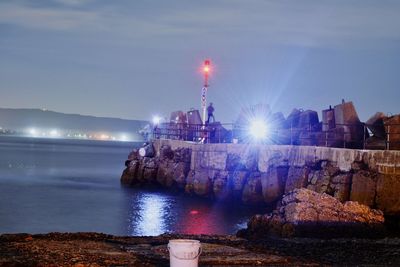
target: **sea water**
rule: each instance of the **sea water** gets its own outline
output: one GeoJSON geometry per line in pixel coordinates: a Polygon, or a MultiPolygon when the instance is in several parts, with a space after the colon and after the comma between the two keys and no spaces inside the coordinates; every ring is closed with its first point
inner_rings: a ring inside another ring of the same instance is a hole
{"type": "Polygon", "coordinates": [[[140,143],[29,138],[0,136],[0,233],[18,233],[22,232],[35,233],[62,232],[100,232],[117,235],[157,235],[167,232],[197,234],[233,234],[241,228],[245,227],[247,220],[254,214],[263,210],[238,205],[190,197],[182,194],[173,194],[163,190],[151,190],[140,188],[128,188],[120,185],[120,175],[125,167],[124,163],[130,151],[140,143]]]}

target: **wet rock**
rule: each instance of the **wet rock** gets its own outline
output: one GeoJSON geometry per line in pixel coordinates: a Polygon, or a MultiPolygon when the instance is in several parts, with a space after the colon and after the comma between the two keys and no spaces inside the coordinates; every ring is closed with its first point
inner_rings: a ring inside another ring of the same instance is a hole
{"type": "Polygon", "coordinates": [[[136,160],[132,160],[129,164],[127,168],[123,171],[123,173],[121,177],[121,183],[125,185],[132,185],[136,183],[137,182],[138,170],[140,163],[140,161],[136,160]]]}
{"type": "Polygon", "coordinates": [[[173,159],[174,155],[174,153],[170,146],[168,145],[163,144],[160,149],[160,161],[169,160],[173,159]]]}
{"type": "Polygon", "coordinates": [[[194,181],[195,173],[197,173],[193,170],[189,170],[188,174],[186,178],[185,191],[185,193],[190,194],[194,194],[194,181]]]}
{"type": "Polygon", "coordinates": [[[193,191],[196,195],[201,196],[207,197],[212,195],[213,191],[213,183],[212,181],[214,172],[212,171],[201,169],[203,170],[197,170],[194,175],[193,180],[193,191]]]}
{"type": "Polygon", "coordinates": [[[228,173],[227,171],[223,171],[221,172],[217,172],[214,178],[213,186],[213,190],[214,196],[218,199],[223,199],[225,200],[230,198],[231,192],[228,182],[228,173]]]}
{"type": "Polygon", "coordinates": [[[191,159],[191,155],[192,151],[190,148],[179,148],[174,151],[173,150],[174,155],[173,158],[175,162],[179,162],[190,163],[191,159]]]}
{"type": "Polygon", "coordinates": [[[165,161],[160,161],[157,172],[157,177],[156,179],[158,183],[164,186],[166,186],[169,184],[171,184],[171,182],[173,179],[173,163],[172,161],[164,160],[165,161]]]}
{"type": "Polygon", "coordinates": [[[138,160],[139,158],[138,149],[133,149],[135,150],[132,150],[128,156],[128,160],[132,161],[133,160],[138,160]]]}
{"type": "Polygon", "coordinates": [[[180,188],[184,188],[186,183],[186,178],[188,174],[190,167],[190,162],[180,161],[173,164],[173,171],[172,176],[175,181],[176,181],[178,187],[180,188]]]}

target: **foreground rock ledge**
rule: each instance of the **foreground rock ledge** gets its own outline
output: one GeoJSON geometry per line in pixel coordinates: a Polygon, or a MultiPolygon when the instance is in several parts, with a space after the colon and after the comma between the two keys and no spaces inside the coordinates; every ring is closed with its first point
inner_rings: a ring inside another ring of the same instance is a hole
{"type": "Polygon", "coordinates": [[[360,239],[334,239],[330,240],[310,239],[267,239],[255,241],[250,241],[232,236],[182,235],[164,235],[153,237],[123,237],[94,233],[52,233],[41,235],[17,234],[8,234],[0,235],[0,266],[139,266],[169,266],[169,260],[166,245],[170,239],[181,238],[199,239],[202,243],[204,251],[200,258],[200,266],[262,266],[275,265],[291,266],[344,265],[369,265],[400,265],[400,239],[393,238],[376,240],[360,239]]]}

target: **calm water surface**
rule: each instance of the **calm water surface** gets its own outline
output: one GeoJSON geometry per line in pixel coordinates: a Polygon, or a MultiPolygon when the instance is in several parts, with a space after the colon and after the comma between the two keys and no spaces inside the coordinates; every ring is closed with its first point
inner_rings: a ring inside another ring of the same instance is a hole
{"type": "Polygon", "coordinates": [[[0,233],[27,232],[31,233],[93,231],[119,235],[156,235],[167,232],[217,234],[231,234],[244,227],[251,215],[262,211],[243,206],[212,202],[182,195],[174,195],[166,192],[142,190],[122,187],[119,180],[128,154],[137,144],[132,143],[36,139],[0,136],[0,233]]]}

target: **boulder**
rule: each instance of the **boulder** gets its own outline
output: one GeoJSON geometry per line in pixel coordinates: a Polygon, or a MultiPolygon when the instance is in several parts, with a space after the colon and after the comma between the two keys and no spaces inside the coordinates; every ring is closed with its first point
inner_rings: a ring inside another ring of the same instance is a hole
{"type": "Polygon", "coordinates": [[[132,185],[136,183],[137,181],[138,170],[140,163],[140,161],[138,160],[134,160],[130,161],[127,167],[123,172],[121,178],[121,183],[125,185],[132,185]]]}
{"type": "Polygon", "coordinates": [[[355,201],[361,204],[371,207],[375,204],[374,203],[376,192],[376,186],[377,174],[367,171],[361,170],[353,174],[352,181],[350,196],[350,201],[355,201]]]}
{"type": "Polygon", "coordinates": [[[360,121],[358,115],[354,106],[352,102],[346,102],[342,101],[342,103],[334,107],[335,120],[336,128],[341,128],[344,130],[344,134],[343,139],[346,143],[346,147],[355,148],[359,148],[363,142],[364,132],[364,127],[360,121]]]}
{"type": "Polygon", "coordinates": [[[173,162],[166,160],[162,160],[164,161],[160,161],[157,172],[157,176],[156,179],[158,183],[164,186],[168,186],[168,183],[170,186],[172,179],[173,181],[173,162]]]}
{"type": "Polygon", "coordinates": [[[285,193],[287,193],[293,190],[293,189],[306,187],[308,179],[308,175],[310,171],[308,167],[290,167],[289,169],[285,187],[285,193]]]}
{"type": "Polygon", "coordinates": [[[173,171],[172,176],[175,181],[177,186],[180,188],[184,188],[186,183],[186,178],[190,169],[190,162],[177,162],[172,164],[173,171]]]}
{"type": "Polygon", "coordinates": [[[284,127],[285,122],[285,118],[282,112],[278,112],[274,113],[270,116],[269,121],[273,127],[279,129],[284,127]]]}
{"type": "Polygon", "coordinates": [[[226,165],[226,169],[229,171],[238,171],[245,170],[245,164],[243,163],[241,158],[240,155],[231,153],[228,153],[227,156],[226,165]]]}
{"type": "Polygon", "coordinates": [[[185,193],[190,194],[194,194],[194,183],[195,171],[193,170],[189,170],[186,180],[185,189],[185,193]]]}
{"type": "Polygon", "coordinates": [[[169,160],[173,159],[174,155],[174,153],[170,146],[168,145],[162,145],[160,149],[160,161],[169,160]]]}
{"type": "Polygon", "coordinates": [[[334,176],[331,180],[330,188],[331,188],[333,192],[333,196],[342,202],[348,201],[350,198],[350,190],[352,175],[351,173],[345,173],[334,176]]]}
{"type": "Polygon", "coordinates": [[[297,109],[293,109],[289,115],[288,116],[285,123],[285,127],[290,129],[291,128],[296,128],[298,127],[300,115],[302,111],[297,109]]]}
{"type": "Polygon", "coordinates": [[[299,114],[298,128],[300,128],[310,130],[315,128],[319,123],[318,113],[315,111],[311,110],[307,110],[302,112],[299,114]]]}
{"type": "Polygon", "coordinates": [[[177,149],[173,151],[173,157],[170,158],[173,158],[175,162],[181,162],[190,163],[191,161],[191,151],[193,151],[189,148],[177,148],[177,149]]]}
{"type": "Polygon", "coordinates": [[[144,182],[149,183],[153,183],[156,181],[158,164],[156,158],[144,158],[142,162],[143,166],[142,177],[141,177],[144,182]]]}
{"type": "Polygon", "coordinates": [[[303,188],[296,189],[284,195],[280,204],[277,209],[270,214],[254,216],[248,223],[248,228],[244,231],[246,236],[250,238],[259,238],[277,235],[283,237],[317,237],[321,238],[344,237],[376,237],[381,236],[385,233],[383,212],[379,210],[375,210],[353,201],[348,201],[343,204],[337,199],[324,193],[322,194],[303,188]]]}
{"type": "Polygon", "coordinates": [[[376,198],[376,206],[380,209],[384,211],[388,215],[396,215],[400,214],[400,200],[399,196],[400,188],[400,175],[388,174],[379,174],[377,179],[376,198]]]}
{"type": "Polygon", "coordinates": [[[279,199],[284,193],[284,188],[286,180],[288,173],[288,167],[280,167],[270,166],[267,173],[261,173],[261,177],[262,191],[265,203],[272,203],[279,199]]]}
{"type": "Polygon", "coordinates": [[[246,184],[247,178],[249,173],[245,171],[232,171],[234,172],[229,172],[229,176],[228,177],[229,181],[228,182],[231,187],[232,191],[232,195],[236,198],[240,199],[241,198],[243,189],[245,184],[246,184]]]}
{"type": "Polygon", "coordinates": [[[258,172],[252,172],[249,176],[244,186],[242,194],[242,200],[244,203],[251,204],[257,204],[264,203],[264,199],[262,191],[261,176],[262,175],[258,172]]]}
{"type": "Polygon", "coordinates": [[[378,138],[386,138],[385,128],[384,125],[384,120],[388,117],[383,113],[381,112],[377,112],[365,122],[366,125],[373,135],[374,136],[378,138]]]}
{"type": "Polygon", "coordinates": [[[155,151],[152,143],[146,143],[139,149],[138,153],[140,157],[154,157],[155,155],[155,151]]]}
{"type": "Polygon", "coordinates": [[[139,158],[139,156],[138,149],[133,149],[128,156],[128,160],[132,161],[133,160],[138,160],[139,158]]]}
{"type": "Polygon", "coordinates": [[[398,114],[385,119],[384,120],[384,126],[385,126],[388,143],[389,149],[392,150],[400,150],[400,114],[398,114]]]}

